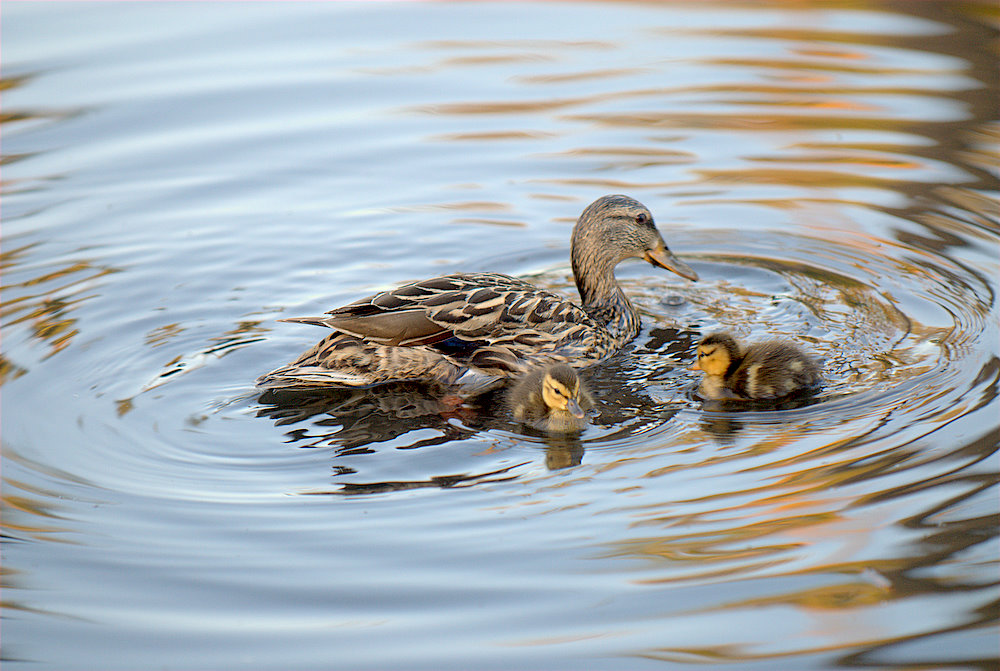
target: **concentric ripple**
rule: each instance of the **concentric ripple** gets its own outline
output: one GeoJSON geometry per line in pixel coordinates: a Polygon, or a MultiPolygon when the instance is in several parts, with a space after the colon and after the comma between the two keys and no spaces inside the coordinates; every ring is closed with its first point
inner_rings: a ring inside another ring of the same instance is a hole
{"type": "Polygon", "coordinates": [[[996,664],[1000,353],[996,11],[991,3],[822,2],[252,3],[3,3],[3,107],[2,388],[4,669],[261,668],[714,668],[751,669],[994,668],[996,664]],[[640,262],[621,264],[618,278],[643,315],[643,331],[626,349],[585,372],[598,406],[581,436],[543,436],[511,421],[498,394],[456,408],[435,390],[407,385],[284,396],[255,391],[253,381],[317,341],[322,330],[277,320],[320,313],[387,286],[446,272],[490,270],[520,275],[575,299],[567,249],[573,221],[586,204],[606,193],[627,193],[648,205],[671,250],[699,271],[696,284],[640,262]],[[825,384],[815,397],[740,411],[699,401],[689,366],[699,337],[722,328],[747,339],[790,338],[822,359],[825,384]]]}

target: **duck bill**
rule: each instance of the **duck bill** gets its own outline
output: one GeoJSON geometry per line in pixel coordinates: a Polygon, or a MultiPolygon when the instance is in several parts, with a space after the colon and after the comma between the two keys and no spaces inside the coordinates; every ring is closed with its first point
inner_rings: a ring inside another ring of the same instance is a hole
{"type": "Polygon", "coordinates": [[[692,371],[700,371],[702,370],[698,363],[696,362],[687,368],[687,370],[692,371]]]}
{"type": "Polygon", "coordinates": [[[647,250],[644,256],[645,260],[652,264],[671,271],[685,278],[696,282],[699,278],[696,272],[685,263],[672,254],[666,247],[651,250],[647,250]]]}
{"type": "Polygon", "coordinates": [[[578,418],[582,418],[586,415],[583,410],[577,401],[572,399],[568,399],[566,410],[574,417],[578,418]]]}

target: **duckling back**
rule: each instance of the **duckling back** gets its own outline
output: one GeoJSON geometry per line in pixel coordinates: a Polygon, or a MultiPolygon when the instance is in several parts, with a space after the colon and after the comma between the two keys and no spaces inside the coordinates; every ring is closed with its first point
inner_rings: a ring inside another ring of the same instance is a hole
{"type": "Polygon", "coordinates": [[[794,344],[778,340],[768,340],[746,346],[740,363],[725,376],[724,384],[725,388],[742,397],[750,399],[774,399],[783,397],[812,388],[820,384],[821,380],[819,367],[815,360],[794,344]]]}

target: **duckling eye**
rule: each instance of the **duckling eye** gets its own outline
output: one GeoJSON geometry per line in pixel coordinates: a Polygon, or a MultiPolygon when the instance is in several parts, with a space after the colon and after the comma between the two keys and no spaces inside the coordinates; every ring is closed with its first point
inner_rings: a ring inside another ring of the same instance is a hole
{"type": "Polygon", "coordinates": [[[566,389],[560,385],[554,384],[549,384],[547,387],[550,393],[557,398],[567,399],[570,398],[570,394],[567,389],[566,389]]]}
{"type": "Polygon", "coordinates": [[[646,224],[650,220],[645,213],[639,213],[635,218],[636,223],[642,225],[646,224]]]}

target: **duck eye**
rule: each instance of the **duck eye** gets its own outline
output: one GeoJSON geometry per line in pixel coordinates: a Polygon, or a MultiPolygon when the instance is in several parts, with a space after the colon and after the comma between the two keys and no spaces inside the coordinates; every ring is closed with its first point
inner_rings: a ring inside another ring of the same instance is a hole
{"type": "Polygon", "coordinates": [[[645,213],[639,213],[635,218],[635,222],[641,225],[648,223],[649,219],[645,213]]]}

